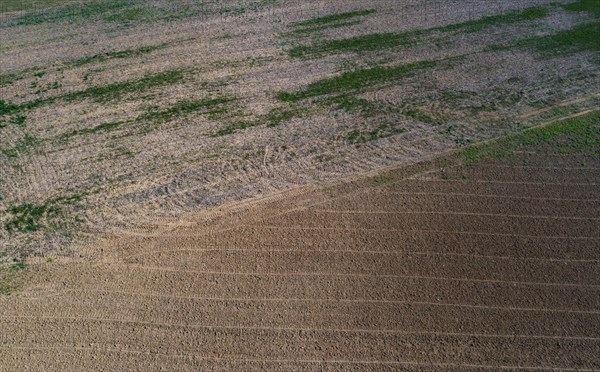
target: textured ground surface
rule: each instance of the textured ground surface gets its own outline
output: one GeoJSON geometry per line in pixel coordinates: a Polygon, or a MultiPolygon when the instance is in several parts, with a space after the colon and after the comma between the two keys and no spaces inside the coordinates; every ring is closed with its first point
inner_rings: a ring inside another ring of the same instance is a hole
{"type": "MultiPolygon", "coordinates": [[[[488,369],[595,370],[600,368],[600,165],[597,149],[585,147],[600,140],[600,122],[595,112],[580,136],[560,134],[548,141],[550,131],[516,138],[521,144],[502,157],[445,157],[321,187],[305,188],[245,204],[235,204],[168,225],[155,224],[118,236],[105,236],[102,242],[79,250],[87,257],[31,264],[25,289],[11,296],[0,297],[0,364],[4,370],[271,370],[286,371],[359,370],[484,370],[488,369]]],[[[567,121],[563,128],[573,128],[574,122],[567,121]]]]}
{"type": "Polygon", "coordinates": [[[125,231],[146,220],[173,219],[235,201],[414,160],[536,124],[545,118],[522,115],[569,100],[558,116],[598,106],[599,65],[598,12],[591,1],[518,0],[510,1],[268,1],[106,0],[88,3],[52,1],[57,7],[11,12],[37,2],[4,1],[0,27],[0,254],[10,260],[25,255],[74,255],[69,242],[82,239],[78,231],[93,236],[109,231],[125,231]]]}
{"type": "Polygon", "coordinates": [[[274,370],[278,371],[367,370],[600,370],[600,36],[600,2],[595,0],[441,1],[279,1],[107,0],[86,2],[1,0],[0,14],[0,370],[274,370]]]}

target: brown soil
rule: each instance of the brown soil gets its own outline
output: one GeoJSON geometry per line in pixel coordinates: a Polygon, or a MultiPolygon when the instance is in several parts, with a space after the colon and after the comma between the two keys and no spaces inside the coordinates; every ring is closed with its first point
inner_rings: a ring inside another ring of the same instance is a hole
{"type": "Polygon", "coordinates": [[[117,236],[106,236],[102,245],[81,249],[83,259],[61,259],[51,264],[33,264],[27,288],[16,295],[0,298],[0,365],[6,370],[279,370],[291,371],[340,370],[486,370],[490,369],[593,370],[600,368],[600,207],[600,173],[595,167],[573,167],[586,158],[572,153],[567,157],[545,157],[544,166],[514,167],[523,160],[523,155],[481,162],[473,166],[446,167],[441,159],[385,172],[386,184],[377,184],[372,176],[318,188],[306,188],[197,215],[184,221],[160,222],[117,236]]]}

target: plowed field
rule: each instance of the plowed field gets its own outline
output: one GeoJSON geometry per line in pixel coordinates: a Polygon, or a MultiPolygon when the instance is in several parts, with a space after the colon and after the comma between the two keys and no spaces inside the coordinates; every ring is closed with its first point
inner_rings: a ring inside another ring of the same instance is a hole
{"type": "Polygon", "coordinates": [[[297,190],[249,203],[233,205],[173,223],[147,225],[81,250],[83,258],[59,260],[51,264],[33,264],[24,290],[13,296],[0,298],[0,365],[6,370],[280,370],[284,371],[361,370],[600,370],[600,164],[597,157],[570,147],[569,151],[548,146],[522,146],[508,156],[483,158],[472,163],[443,157],[339,183],[297,190]]]}

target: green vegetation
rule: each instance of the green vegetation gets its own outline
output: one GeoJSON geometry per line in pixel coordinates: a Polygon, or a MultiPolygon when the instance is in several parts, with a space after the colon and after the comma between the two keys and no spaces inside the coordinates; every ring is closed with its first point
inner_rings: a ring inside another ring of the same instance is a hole
{"type": "Polygon", "coordinates": [[[94,134],[102,132],[109,131],[116,129],[126,122],[124,121],[114,122],[104,123],[91,128],[77,129],[65,134],[60,138],[65,139],[75,136],[82,135],[94,134]]]}
{"type": "Polygon", "coordinates": [[[381,122],[375,129],[368,131],[355,130],[349,133],[347,137],[347,141],[351,144],[355,144],[357,145],[376,140],[389,137],[405,132],[405,129],[397,127],[397,124],[390,122],[381,122]]]}
{"type": "MultiPolygon", "coordinates": [[[[0,262],[0,296],[5,295],[10,295],[20,288],[20,281],[19,279],[22,273],[26,270],[28,266],[25,261],[21,260],[15,258],[6,266],[0,262]]],[[[0,258],[2,258],[1,254],[0,258]]]]}
{"type": "Polygon", "coordinates": [[[568,30],[564,30],[552,35],[536,36],[520,40],[507,45],[492,45],[487,49],[495,51],[510,50],[515,48],[519,48],[533,51],[541,58],[546,59],[561,56],[574,54],[587,51],[594,52],[600,51],[600,38],[597,37],[600,35],[600,23],[596,22],[594,23],[582,24],[568,30]]]}
{"type": "Polygon", "coordinates": [[[329,54],[335,54],[351,52],[357,53],[366,52],[371,52],[401,46],[411,45],[414,41],[409,35],[409,33],[384,33],[382,34],[373,34],[338,40],[331,40],[322,42],[309,46],[296,46],[289,51],[289,55],[296,58],[310,56],[315,56],[329,54]]]}
{"type": "Polygon", "coordinates": [[[304,28],[299,29],[288,32],[283,35],[295,36],[299,36],[318,32],[326,30],[352,26],[361,23],[360,21],[352,21],[350,22],[343,22],[331,24],[327,24],[323,25],[304,28]]]}
{"type": "MultiPolygon", "coordinates": [[[[490,50],[509,50],[514,48],[518,48],[532,50],[541,58],[552,58],[556,56],[563,56],[587,51],[594,52],[600,51],[600,22],[596,21],[591,23],[580,24],[568,30],[564,30],[551,35],[535,36],[516,41],[507,45],[494,45],[488,48],[490,50]]],[[[600,1],[596,0],[579,0],[579,1],[561,6],[567,11],[582,12],[587,12],[597,18],[600,18],[600,1]]]]}
{"type": "Polygon", "coordinates": [[[184,118],[194,113],[207,115],[211,118],[216,118],[228,112],[228,104],[237,99],[230,97],[222,97],[214,99],[210,98],[198,100],[185,100],[177,102],[172,106],[162,110],[154,107],[148,109],[146,113],[140,115],[134,119],[126,121],[120,121],[104,123],[91,128],[86,128],[74,130],[61,136],[61,141],[75,136],[93,134],[115,130],[126,124],[131,125],[142,123],[144,126],[141,133],[147,133],[160,127],[161,124],[167,123],[177,119],[184,118]]]}
{"type": "Polygon", "coordinates": [[[179,117],[185,116],[188,114],[196,112],[202,112],[206,114],[220,114],[226,111],[225,104],[232,102],[235,98],[221,97],[222,98],[197,100],[184,100],[177,103],[167,109],[157,111],[153,110],[139,117],[137,120],[159,122],[167,122],[179,117]]]}
{"type": "Polygon", "coordinates": [[[462,156],[470,163],[492,157],[499,157],[511,155],[517,150],[530,146],[551,146],[553,151],[560,153],[568,153],[572,152],[596,155],[600,155],[600,109],[593,112],[577,117],[560,121],[547,127],[535,128],[513,134],[500,140],[487,144],[471,146],[462,152],[462,156]]]}
{"type": "Polygon", "coordinates": [[[305,89],[295,93],[283,92],[277,94],[277,99],[284,102],[295,102],[310,98],[333,94],[354,93],[360,92],[375,85],[381,85],[391,83],[412,76],[415,72],[436,67],[451,60],[445,60],[443,61],[425,61],[398,66],[388,67],[384,67],[380,66],[366,69],[359,69],[341,74],[337,76],[316,81],[308,85],[305,89]]]}
{"type": "Polygon", "coordinates": [[[514,11],[504,14],[490,16],[475,20],[468,21],[456,24],[435,28],[427,31],[449,32],[452,31],[459,31],[465,33],[473,33],[480,32],[489,27],[494,27],[507,25],[511,25],[518,22],[531,21],[543,18],[548,15],[548,10],[542,7],[534,7],[521,10],[514,11]]]}
{"type": "Polygon", "coordinates": [[[189,70],[181,69],[174,69],[160,73],[147,75],[139,79],[93,87],[80,91],[64,94],[64,95],[42,98],[19,105],[10,104],[4,101],[0,101],[0,115],[3,115],[17,112],[34,109],[43,105],[53,103],[61,99],[69,102],[87,99],[91,99],[97,102],[106,102],[125,98],[128,94],[139,93],[157,87],[179,83],[184,79],[185,74],[189,70]]]}
{"type": "Polygon", "coordinates": [[[149,10],[145,8],[132,8],[130,9],[126,9],[120,12],[109,15],[103,18],[105,21],[112,22],[117,22],[125,24],[128,24],[134,21],[139,20],[150,15],[149,10]]]}
{"type": "Polygon", "coordinates": [[[251,10],[255,11],[273,2],[271,0],[257,0],[244,3],[242,7],[238,4],[225,4],[218,2],[187,2],[181,3],[176,6],[165,6],[159,2],[147,2],[140,0],[87,0],[83,2],[75,2],[63,0],[46,0],[42,1],[26,0],[21,4],[19,0],[6,0],[8,5],[3,1],[0,5],[0,9],[17,10],[24,10],[28,12],[16,18],[9,26],[22,26],[61,22],[88,22],[101,21],[121,24],[126,26],[137,23],[153,21],[173,21],[208,14],[220,14],[224,15],[243,14],[251,10]]]}
{"type": "Polygon", "coordinates": [[[147,46],[141,47],[136,49],[132,49],[120,51],[109,52],[86,57],[67,62],[66,64],[77,67],[87,64],[94,63],[102,62],[111,59],[120,59],[136,57],[165,47],[165,44],[159,44],[161,45],[147,46]]]}
{"type": "MultiPolygon", "coordinates": [[[[321,41],[311,45],[297,45],[288,52],[291,57],[299,58],[318,57],[331,54],[348,53],[361,53],[378,51],[396,47],[413,45],[424,37],[437,32],[450,32],[459,31],[465,33],[481,32],[490,27],[516,24],[518,22],[530,21],[547,17],[548,9],[541,7],[534,7],[521,10],[445,26],[400,33],[382,33],[358,36],[344,39],[321,41]]],[[[336,15],[310,21],[312,25],[331,22],[326,20],[340,15],[336,15]],[[324,20],[318,22],[315,20],[324,20]]],[[[342,24],[332,24],[313,29],[319,31],[327,27],[336,27],[342,24]]],[[[291,33],[309,33],[312,29],[299,29],[291,33]]]]}
{"type": "Polygon", "coordinates": [[[408,108],[403,111],[402,114],[406,116],[414,119],[418,121],[423,122],[428,124],[437,125],[442,123],[440,120],[435,118],[430,115],[427,114],[421,110],[413,108],[408,108]]]}
{"type": "Polygon", "coordinates": [[[48,200],[41,204],[25,203],[13,206],[8,209],[8,220],[3,227],[11,234],[16,232],[25,233],[35,232],[41,229],[56,227],[59,221],[64,217],[64,213],[63,206],[71,204],[83,200],[84,194],[70,196],[53,198],[48,200]]]}
{"type": "Polygon", "coordinates": [[[572,54],[585,51],[600,51],[600,38],[597,37],[600,35],[600,23],[587,24],[579,25],[569,30],[559,32],[553,35],[530,38],[518,44],[520,46],[526,46],[532,48],[542,57],[549,58],[558,55],[572,54]]]}
{"type": "Polygon", "coordinates": [[[198,100],[186,100],[178,102],[174,105],[164,110],[156,110],[152,109],[135,119],[135,122],[141,122],[147,124],[143,131],[146,133],[158,128],[162,124],[173,121],[178,118],[186,117],[193,113],[197,113],[208,116],[213,119],[220,117],[228,112],[228,105],[237,99],[230,97],[220,97],[214,99],[210,98],[198,100]]]}
{"type": "Polygon", "coordinates": [[[234,123],[230,124],[224,128],[217,131],[213,136],[214,137],[224,136],[233,134],[241,130],[260,125],[260,122],[257,120],[251,120],[247,121],[241,121],[234,123]]]}
{"type": "Polygon", "coordinates": [[[53,101],[57,99],[63,99],[67,101],[73,101],[85,99],[92,99],[98,102],[106,102],[124,98],[127,94],[138,93],[150,89],[162,86],[175,84],[181,82],[184,78],[186,70],[182,69],[174,69],[162,73],[147,75],[137,80],[133,80],[101,86],[93,87],[80,91],[71,93],[51,99],[53,101]]]}
{"type": "Polygon", "coordinates": [[[15,143],[13,147],[8,148],[0,147],[0,152],[7,157],[12,158],[17,158],[26,154],[34,147],[39,143],[39,139],[32,135],[27,134],[22,138],[15,143]]]}
{"type": "Polygon", "coordinates": [[[0,116],[10,114],[18,111],[20,107],[19,106],[5,101],[4,100],[0,100],[0,116]]]}
{"type": "Polygon", "coordinates": [[[110,0],[108,1],[89,1],[86,3],[74,3],[68,4],[68,2],[64,1],[67,5],[52,8],[41,11],[29,12],[19,17],[15,20],[14,25],[33,25],[50,22],[73,21],[77,19],[87,20],[123,9],[131,5],[133,2],[126,0],[110,0]]]}
{"type": "Polygon", "coordinates": [[[3,0],[0,4],[0,13],[13,12],[17,11],[42,10],[46,8],[70,2],[70,0],[46,0],[42,1],[36,0],[3,0]]]}
{"type": "Polygon", "coordinates": [[[288,121],[296,117],[302,117],[312,114],[305,109],[295,108],[286,109],[280,108],[273,108],[268,114],[259,116],[259,117],[253,120],[245,120],[232,123],[217,131],[213,136],[215,137],[229,135],[233,134],[237,132],[251,127],[255,127],[264,124],[268,127],[275,127],[280,125],[284,122],[288,121]]]}
{"type": "Polygon", "coordinates": [[[579,12],[587,12],[591,14],[596,17],[600,17],[600,1],[596,0],[580,0],[573,3],[567,4],[562,6],[565,10],[579,12]]]}
{"type": "Polygon", "coordinates": [[[332,107],[338,110],[341,110],[352,113],[360,113],[364,117],[370,117],[375,116],[385,110],[380,104],[362,98],[358,98],[350,94],[342,94],[335,96],[323,100],[323,104],[328,107],[332,107]]]}
{"type": "Polygon", "coordinates": [[[139,93],[157,87],[179,83],[184,79],[185,73],[189,70],[179,69],[175,69],[160,73],[147,75],[139,79],[93,87],[80,91],[64,94],[64,95],[42,98],[19,105],[11,104],[0,100],[0,115],[4,115],[21,111],[34,109],[43,105],[52,103],[62,99],[69,102],[87,99],[91,99],[97,102],[106,102],[125,98],[128,94],[139,93]]]}
{"type": "Polygon", "coordinates": [[[291,25],[298,27],[302,27],[320,25],[332,23],[357,17],[369,15],[377,11],[374,9],[368,9],[366,10],[362,10],[342,13],[321,17],[299,22],[296,22],[291,25]]]}

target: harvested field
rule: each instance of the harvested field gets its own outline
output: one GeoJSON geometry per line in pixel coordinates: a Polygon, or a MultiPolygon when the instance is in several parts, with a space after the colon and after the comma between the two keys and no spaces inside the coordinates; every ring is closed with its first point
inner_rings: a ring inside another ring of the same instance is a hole
{"type": "MultiPolygon", "coordinates": [[[[118,236],[105,236],[103,242],[80,250],[84,257],[31,266],[26,289],[15,296],[0,298],[1,349],[0,364],[8,369],[68,369],[272,370],[301,371],[324,370],[596,370],[600,368],[600,192],[600,172],[586,148],[561,155],[564,145],[581,140],[577,134],[563,133],[539,147],[553,153],[524,155],[522,149],[535,150],[535,146],[513,145],[525,138],[545,138],[543,128],[478,148],[481,154],[503,149],[513,155],[465,160],[459,153],[326,186],[306,188],[249,203],[229,205],[219,211],[195,215],[174,225],[157,225],[118,236]],[[543,161],[543,165],[517,166],[529,158],[543,161]],[[584,162],[586,167],[571,167],[584,162]]],[[[566,122],[585,121],[597,133],[588,139],[595,142],[600,136],[600,124],[596,113],[566,122]]]]}
{"type": "Polygon", "coordinates": [[[331,1],[245,0],[217,1],[175,0],[2,0],[0,7],[0,370],[268,370],[277,371],[600,370],[600,36],[600,2],[596,0],[424,0],[331,1]]]}

